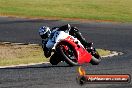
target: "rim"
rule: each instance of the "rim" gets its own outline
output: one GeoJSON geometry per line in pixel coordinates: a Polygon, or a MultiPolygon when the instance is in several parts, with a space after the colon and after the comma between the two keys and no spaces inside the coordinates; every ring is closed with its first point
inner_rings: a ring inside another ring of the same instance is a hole
{"type": "Polygon", "coordinates": [[[71,47],[69,47],[66,45],[62,45],[62,49],[65,55],[71,60],[76,63],[77,63],[77,60],[73,50],[72,51],[71,47]]]}

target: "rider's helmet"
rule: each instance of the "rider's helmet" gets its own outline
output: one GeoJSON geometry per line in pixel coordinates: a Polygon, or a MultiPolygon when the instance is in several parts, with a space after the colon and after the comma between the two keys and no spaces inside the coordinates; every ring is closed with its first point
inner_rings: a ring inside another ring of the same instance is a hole
{"type": "Polygon", "coordinates": [[[44,26],[39,29],[39,34],[43,40],[44,39],[49,38],[49,37],[51,33],[50,28],[46,26],[44,26]]]}

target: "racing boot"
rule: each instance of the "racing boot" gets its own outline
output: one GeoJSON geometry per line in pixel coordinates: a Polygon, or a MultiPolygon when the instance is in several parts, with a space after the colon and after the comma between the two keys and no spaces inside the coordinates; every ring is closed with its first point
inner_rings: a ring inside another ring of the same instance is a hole
{"type": "Polygon", "coordinates": [[[43,47],[44,55],[47,59],[48,58],[51,56],[51,50],[49,50],[49,49],[45,47],[44,49],[43,47]]]}
{"type": "Polygon", "coordinates": [[[41,41],[44,43],[42,43],[42,47],[44,52],[44,56],[47,58],[49,58],[51,55],[51,50],[46,47],[46,42],[45,41],[41,41]]]}

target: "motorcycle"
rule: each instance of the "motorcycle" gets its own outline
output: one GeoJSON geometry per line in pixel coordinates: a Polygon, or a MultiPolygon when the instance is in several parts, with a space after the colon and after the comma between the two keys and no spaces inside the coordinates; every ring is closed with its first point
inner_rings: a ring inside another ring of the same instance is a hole
{"type": "Polygon", "coordinates": [[[96,49],[92,47],[91,46],[89,50],[89,48],[84,48],[84,47],[78,39],[68,34],[67,32],[63,31],[56,31],[55,33],[51,33],[49,40],[50,44],[46,44],[46,46],[50,53],[51,52],[55,52],[52,55],[47,52],[44,52],[45,56],[51,55],[50,59],[50,63],[53,65],[57,65],[59,62],[64,61],[71,66],[80,65],[84,63],[90,63],[94,65],[95,65],[99,64],[101,60],[100,56],[96,50],[96,49]]]}

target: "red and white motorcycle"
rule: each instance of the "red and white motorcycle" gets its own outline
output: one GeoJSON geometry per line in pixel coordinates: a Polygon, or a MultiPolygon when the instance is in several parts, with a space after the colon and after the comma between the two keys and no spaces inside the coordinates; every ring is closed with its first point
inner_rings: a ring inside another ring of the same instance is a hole
{"type": "Polygon", "coordinates": [[[90,63],[94,65],[95,65],[99,64],[101,60],[100,56],[96,50],[95,48],[91,47],[89,48],[91,49],[85,49],[84,47],[78,39],[73,37],[74,36],[68,35],[70,34],[63,31],[56,31],[55,33],[51,34],[50,38],[46,45],[46,47],[54,52],[50,58],[50,63],[53,65],[57,65],[59,62],[64,61],[71,66],[78,65],[80,65],[84,63],[90,63]],[[48,44],[49,43],[51,44],[48,44]]]}

